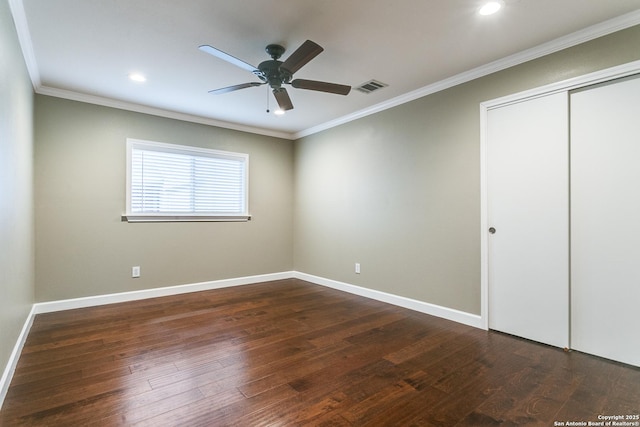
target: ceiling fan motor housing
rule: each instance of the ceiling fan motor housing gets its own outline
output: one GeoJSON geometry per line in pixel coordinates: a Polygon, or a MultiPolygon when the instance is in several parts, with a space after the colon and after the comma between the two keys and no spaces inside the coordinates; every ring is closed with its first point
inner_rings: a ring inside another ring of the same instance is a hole
{"type": "Polygon", "coordinates": [[[292,74],[285,69],[281,69],[280,67],[283,62],[278,60],[286,50],[283,46],[276,44],[269,44],[264,50],[271,56],[271,60],[264,61],[258,65],[258,69],[255,73],[261,80],[269,84],[270,87],[274,89],[280,88],[284,84],[288,84],[292,78],[292,74]]]}
{"type": "Polygon", "coordinates": [[[282,84],[288,84],[292,78],[292,74],[286,70],[280,67],[283,62],[276,59],[264,61],[258,65],[258,69],[256,75],[263,81],[269,84],[270,87],[274,88],[278,88],[282,86],[282,84]]]}

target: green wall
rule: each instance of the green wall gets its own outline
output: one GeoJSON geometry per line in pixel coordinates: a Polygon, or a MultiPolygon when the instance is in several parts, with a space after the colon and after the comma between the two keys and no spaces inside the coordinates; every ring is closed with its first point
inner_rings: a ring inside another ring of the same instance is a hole
{"type": "Polygon", "coordinates": [[[50,301],[288,271],[293,267],[292,242],[293,142],[285,140],[38,95],[35,101],[35,176],[36,262],[36,301],[50,301]],[[125,209],[126,138],[190,145],[249,154],[249,208],[253,219],[248,222],[130,223],[120,221],[125,209]],[[131,266],[140,266],[142,275],[135,279],[131,278],[131,266]]]}
{"type": "Polygon", "coordinates": [[[3,0],[0,3],[0,371],[4,370],[22,328],[29,314],[34,297],[33,278],[34,259],[33,238],[34,233],[32,176],[33,172],[33,90],[18,41],[7,1],[3,0]]]}
{"type": "Polygon", "coordinates": [[[39,95],[35,102],[35,202],[36,246],[35,291],[36,301],[48,301],[294,270],[476,314],[480,313],[480,261],[479,102],[639,59],[640,27],[634,27],[422,98],[294,142],[39,95]],[[250,209],[254,220],[244,223],[191,223],[131,224],[119,220],[125,206],[125,142],[127,137],[250,153],[250,209]],[[142,278],[130,277],[134,264],[142,267],[142,278]],[[355,262],[361,263],[362,274],[354,274],[355,262]]]}
{"type": "Polygon", "coordinates": [[[480,102],[488,100],[640,59],[640,25],[583,44],[419,99],[297,141],[295,149],[294,264],[295,270],[480,315],[480,102]],[[361,274],[354,274],[355,262],[361,263],[361,274]]]}

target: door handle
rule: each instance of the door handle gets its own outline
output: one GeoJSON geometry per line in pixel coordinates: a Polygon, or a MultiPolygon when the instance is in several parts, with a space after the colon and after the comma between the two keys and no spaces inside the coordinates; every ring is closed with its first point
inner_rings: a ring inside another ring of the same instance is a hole
{"type": "Polygon", "coordinates": [[[488,231],[489,231],[490,234],[494,234],[496,233],[496,229],[494,227],[490,227],[488,231]]]}

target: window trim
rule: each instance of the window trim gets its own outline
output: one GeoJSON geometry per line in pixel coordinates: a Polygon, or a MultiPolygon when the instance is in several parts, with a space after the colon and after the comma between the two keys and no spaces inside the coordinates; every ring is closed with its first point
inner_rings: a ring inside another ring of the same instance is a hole
{"type": "Polygon", "coordinates": [[[243,222],[252,220],[249,211],[249,155],[244,153],[231,152],[183,145],[158,142],[131,138],[127,138],[126,143],[126,189],[125,212],[121,217],[122,222],[243,222]],[[245,212],[238,214],[205,214],[189,213],[184,214],[176,213],[135,213],[131,211],[132,157],[133,148],[140,148],[159,149],[159,151],[183,154],[204,155],[208,157],[224,158],[243,161],[245,166],[244,171],[245,192],[244,197],[245,212]]]}

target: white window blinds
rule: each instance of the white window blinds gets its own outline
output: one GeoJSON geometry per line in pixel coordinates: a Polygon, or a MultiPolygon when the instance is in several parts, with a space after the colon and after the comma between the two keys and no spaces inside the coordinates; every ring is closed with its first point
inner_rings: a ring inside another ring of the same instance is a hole
{"type": "Polygon", "coordinates": [[[244,154],[128,139],[127,144],[127,220],[245,220],[249,219],[247,198],[248,155],[244,154]]]}

